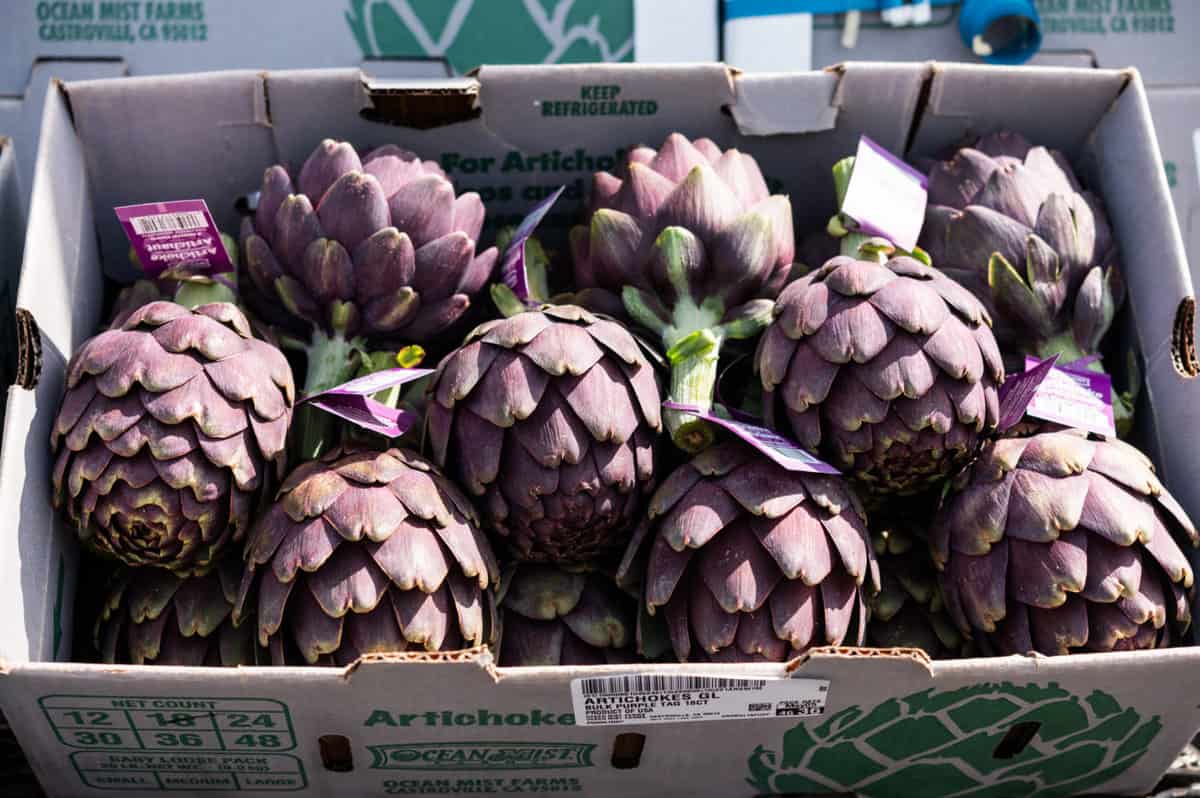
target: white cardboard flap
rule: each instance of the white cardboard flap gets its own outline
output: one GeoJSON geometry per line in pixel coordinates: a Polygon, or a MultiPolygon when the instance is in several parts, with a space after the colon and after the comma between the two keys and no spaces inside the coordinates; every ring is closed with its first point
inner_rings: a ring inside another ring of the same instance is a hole
{"type": "Polygon", "coordinates": [[[1135,73],[1131,71],[1097,70],[1077,70],[1049,67],[1025,67],[1000,70],[980,65],[938,63],[934,65],[927,107],[913,143],[913,150],[920,154],[931,154],[960,143],[966,138],[1001,129],[1017,130],[1043,145],[1076,155],[1081,151],[1093,128],[1135,73]]]}
{"type": "Polygon", "coordinates": [[[86,188],[83,155],[64,97],[56,90],[48,99],[43,113],[42,144],[36,168],[37,191],[32,206],[17,306],[30,311],[41,330],[43,367],[35,391],[14,387],[9,391],[0,469],[0,503],[10,521],[9,534],[0,535],[0,561],[8,569],[0,584],[9,613],[0,627],[0,658],[8,663],[69,657],[73,602],[69,586],[74,583],[77,544],[62,528],[51,508],[49,478],[52,465],[49,448],[50,429],[62,397],[66,362],[77,346],[93,334],[100,320],[101,277],[91,204],[86,188]]]}
{"type": "Polygon", "coordinates": [[[803,133],[828,130],[837,122],[838,107],[834,101],[839,82],[839,75],[834,71],[794,73],[748,73],[738,75],[735,82],[737,97],[731,111],[740,132],[745,135],[763,136],[785,133],[803,133]]]}

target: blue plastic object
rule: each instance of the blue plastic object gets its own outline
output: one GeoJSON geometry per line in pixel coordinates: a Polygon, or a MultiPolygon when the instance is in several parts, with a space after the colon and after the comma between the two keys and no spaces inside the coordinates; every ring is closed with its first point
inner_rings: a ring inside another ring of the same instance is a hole
{"type": "Polygon", "coordinates": [[[964,44],[987,62],[992,64],[1015,65],[1025,63],[1039,50],[1042,39],[1039,16],[1034,0],[963,0],[959,15],[959,31],[964,44]],[[991,52],[987,54],[982,53],[975,47],[977,39],[985,42],[991,52]]]}

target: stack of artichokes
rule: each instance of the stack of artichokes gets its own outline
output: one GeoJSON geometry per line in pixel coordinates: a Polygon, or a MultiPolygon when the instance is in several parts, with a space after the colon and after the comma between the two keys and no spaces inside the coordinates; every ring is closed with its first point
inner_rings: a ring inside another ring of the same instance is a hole
{"type": "Polygon", "coordinates": [[[658,148],[634,147],[616,172],[595,174],[591,204],[560,248],[530,243],[559,293],[546,302],[493,289],[503,316],[481,300],[499,256],[481,197],[457,191],[437,164],[390,144],[364,154],[350,143],[324,139],[295,173],[280,164],[265,169],[256,209],[242,224],[240,292],[179,292],[171,302],[148,283],[122,293],[109,326],[73,353],[53,434],[53,502],[91,554],[84,567],[112,571],[95,629],[96,657],[115,663],[349,665],[362,656],[493,647],[501,666],[585,665],[646,660],[784,661],[817,646],[910,646],[938,657],[1155,648],[1183,641],[1194,587],[1186,551],[1200,536],[1144,455],[1128,443],[1031,423],[1001,430],[1000,385],[1026,354],[1082,359],[1102,371],[1101,345],[1124,296],[1115,246],[1100,200],[1083,190],[1063,155],[1001,131],[925,165],[931,199],[919,250],[909,253],[831,224],[843,253],[798,269],[789,197],[772,193],[752,155],[673,133],[658,148]],[[417,433],[392,440],[347,429],[300,400],[378,366],[417,346],[442,356],[433,373],[404,397],[417,433]],[[791,470],[710,420],[761,409],[763,423],[829,463],[841,474],[791,470]],[[753,384],[718,390],[726,363],[752,364],[753,384]],[[468,311],[486,319],[471,331],[460,326],[468,311]]]}

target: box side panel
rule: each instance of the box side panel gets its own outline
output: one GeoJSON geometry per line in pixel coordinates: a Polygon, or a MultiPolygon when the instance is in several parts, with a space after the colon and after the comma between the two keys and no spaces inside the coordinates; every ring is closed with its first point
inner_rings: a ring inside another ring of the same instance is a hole
{"type": "MultiPolygon", "coordinates": [[[[0,685],[2,703],[52,795],[88,795],[145,781],[152,787],[220,774],[240,785],[271,779],[294,794],[569,792],[629,796],[842,792],[884,797],[924,794],[922,784],[1004,794],[1144,794],[1200,722],[1196,708],[1179,708],[1178,690],[1198,688],[1197,652],[1184,650],[1146,654],[1041,659],[1017,657],[926,666],[909,657],[813,654],[796,672],[796,678],[830,680],[826,710],[817,718],[781,717],[761,720],[603,726],[578,726],[570,693],[572,678],[635,672],[681,678],[688,674],[739,675],[737,666],[620,666],[500,671],[498,683],[480,663],[364,662],[351,671],[244,669],[238,671],[80,666],[18,666],[0,685]]],[[[699,692],[681,685],[670,694],[685,703],[699,692]]],[[[768,677],[762,668],[750,668],[749,676],[768,677]]]]}
{"type": "Polygon", "coordinates": [[[1172,350],[1173,328],[1181,301],[1193,295],[1192,281],[1144,88],[1139,80],[1133,80],[1098,126],[1083,163],[1085,176],[1104,198],[1121,253],[1122,275],[1128,287],[1128,302],[1138,342],[1155,342],[1139,348],[1146,395],[1142,412],[1154,414],[1154,425],[1147,444],[1166,484],[1194,517],[1200,510],[1200,459],[1190,441],[1178,435],[1181,430],[1193,429],[1200,420],[1200,410],[1195,401],[1196,383],[1179,371],[1172,350]]]}
{"type": "Polygon", "coordinates": [[[42,371],[34,391],[13,388],[9,396],[0,469],[0,504],[5,518],[16,520],[14,534],[0,535],[0,585],[9,609],[0,621],[0,654],[8,663],[69,657],[71,607],[69,586],[73,585],[77,546],[51,511],[49,477],[52,467],[48,443],[52,421],[60,402],[68,356],[99,324],[101,288],[93,217],[88,195],[82,149],[74,133],[64,97],[56,90],[46,102],[42,133],[43,147],[38,161],[17,304],[31,313],[41,330],[42,371]]]}
{"type": "Polygon", "coordinates": [[[1129,74],[1105,70],[1072,70],[1053,68],[1020,68],[1002,69],[956,64],[936,64],[927,105],[912,145],[915,154],[931,155],[986,133],[1004,129],[1019,131],[1029,139],[1078,157],[1093,129],[1129,79],[1129,74]]]}
{"type": "Polygon", "coordinates": [[[1191,259],[1191,273],[1194,286],[1200,273],[1200,259],[1193,254],[1200,252],[1200,149],[1200,85],[1186,88],[1147,88],[1147,95],[1170,189],[1185,248],[1191,259]]]}

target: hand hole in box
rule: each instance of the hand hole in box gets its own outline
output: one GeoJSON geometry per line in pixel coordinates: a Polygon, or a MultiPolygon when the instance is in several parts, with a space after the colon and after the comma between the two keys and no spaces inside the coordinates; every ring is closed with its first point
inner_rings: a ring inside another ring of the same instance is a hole
{"type": "Polygon", "coordinates": [[[1012,726],[993,751],[993,757],[997,759],[1006,760],[1014,758],[1024,750],[1036,735],[1042,723],[1034,721],[1027,721],[1012,726]]]}
{"type": "Polygon", "coordinates": [[[348,738],[343,735],[322,735],[318,740],[321,759],[325,769],[335,772],[348,772],[353,770],[353,760],[351,744],[348,738]]]}
{"type": "Polygon", "coordinates": [[[639,766],[641,757],[645,742],[645,735],[638,733],[625,733],[615,736],[611,761],[612,766],[617,769],[633,769],[639,766]]]}

